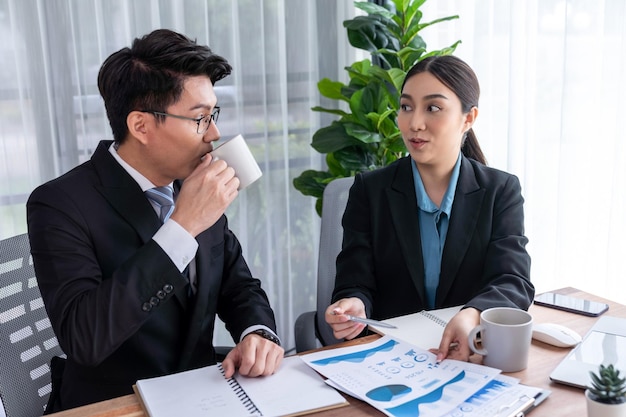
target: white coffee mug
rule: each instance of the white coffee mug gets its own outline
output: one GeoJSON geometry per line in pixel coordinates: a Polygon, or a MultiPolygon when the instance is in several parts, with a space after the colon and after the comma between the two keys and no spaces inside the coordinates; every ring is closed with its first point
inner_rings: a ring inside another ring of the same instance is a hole
{"type": "Polygon", "coordinates": [[[240,180],[239,190],[243,189],[257,180],[262,176],[261,170],[245,141],[242,135],[238,135],[219,146],[210,153],[214,160],[221,159],[225,161],[228,165],[234,169],[236,177],[240,180]]]}
{"type": "Polygon", "coordinates": [[[529,353],[531,342],[533,318],[529,313],[520,309],[504,307],[498,307],[485,310],[480,314],[480,324],[470,331],[468,336],[469,346],[472,351],[483,356],[483,363],[488,366],[500,369],[504,372],[514,372],[522,370],[527,367],[529,353]],[[476,335],[480,332],[481,349],[476,346],[476,335]]]}

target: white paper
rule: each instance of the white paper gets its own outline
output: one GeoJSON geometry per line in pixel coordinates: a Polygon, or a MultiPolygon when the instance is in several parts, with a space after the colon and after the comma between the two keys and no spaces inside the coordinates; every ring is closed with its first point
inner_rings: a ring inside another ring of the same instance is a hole
{"type": "Polygon", "coordinates": [[[298,413],[346,402],[345,398],[339,393],[325,384],[324,379],[311,368],[298,356],[291,356],[283,359],[279,372],[269,377],[249,378],[238,376],[237,379],[244,390],[250,398],[254,399],[263,416],[281,416],[298,413]],[[270,378],[272,382],[268,383],[270,378]]]}
{"type": "Polygon", "coordinates": [[[385,320],[383,322],[395,325],[397,329],[390,329],[381,327],[371,326],[378,333],[392,336],[399,339],[426,350],[433,348],[438,348],[442,337],[445,326],[455,314],[459,312],[462,306],[457,306],[448,308],[428,311],[421,311],[416,313],[385,320]]]}
{"type": "Polygon", "coordinates": [[[445,360],[437,364],[435,355],[398,339],[386,335],[376,341],[360,345],[317,352],[301,356],[305,362],[343,390],[368,403],[389,416],[419,415],[421,417],[438,417],[450,412],[482,388],[501,372],[497,369],[455,360],[445,360]]]}
{"type": "Polygon", "coordinates": [[[517,379],[503,375],[498,375],[484,387],[448,414],[441,417],[480,417],[489,416],[498,417],[519,416],[519,407],[529,402],[536,406],[551,392],[537,388],[519,384],[517,379]]]}

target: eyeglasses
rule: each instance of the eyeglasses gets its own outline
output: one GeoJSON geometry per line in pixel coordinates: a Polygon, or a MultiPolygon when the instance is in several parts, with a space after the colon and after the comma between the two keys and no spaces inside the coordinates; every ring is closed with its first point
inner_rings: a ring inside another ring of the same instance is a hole
{"type": "Polygon", "coordinates": [[[197,134],[204,134],[208,129],[211,123],[211,119],[215,124],[218,119],[220,111],[220,107],[216,106],[211,114],[200,118],[193,118],[177,115],[151,110],[141,110],[141,112],[151,113],[155,115],[159,115],[163,116],[172,117],[184,120],[188,120],[196,122],[197,126],[197,134]]]}

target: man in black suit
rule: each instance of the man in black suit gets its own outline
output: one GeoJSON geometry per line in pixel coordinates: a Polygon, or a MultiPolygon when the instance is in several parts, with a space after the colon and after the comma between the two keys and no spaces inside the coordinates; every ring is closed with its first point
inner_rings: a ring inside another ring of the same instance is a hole
{"type": "Polygon", "coordinates": [[[232,71],[225,59],[182,35],[168,30],[156,30],[108,57],[100,69],[98,81],[115,141],[102,141],[89,161],[34,190],[27,204],[29,234],[35,270],[44,302],[61,347],[67,355],[61,386],[54,386],[53,402],[47,412],[66,409],[131,393],[136,380],[213,364],[217,361],[212,343],[216,313],[224,321],[236,344],[222,362],[227,378],[237,369],[242,375],[255,376],[274,374],[285,354],[276,335],[275,317],[258,279],[252,277],[238,241],[228,227],[224,211],[236,197],[239,180],[223,160],[211,161],[212,142],[220,138],[216,122],[219,111],[213,85],[232,71]],[[160,187],[158,194],[173,192],[174,205],[148,196],[152,187],[160,187]]]}

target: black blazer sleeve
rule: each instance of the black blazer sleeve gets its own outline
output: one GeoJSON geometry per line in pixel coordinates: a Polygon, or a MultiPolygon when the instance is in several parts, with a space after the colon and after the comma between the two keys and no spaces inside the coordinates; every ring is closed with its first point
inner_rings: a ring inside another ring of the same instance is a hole
{"type": "Polygon", "coordinates": [[[120,221],[119,216],[102,198],[86,190],[78,195],[69,193],[62,182],[56,181],[37,188],[31,195],[27,204],[29,236],[36,274],[44,302],[61,347],[72,360],[86,366],[95,366],[101,363],[129,339],[134,336],[151,317],[164,313],[174,296],[185,297],[186,280],[156,242],[147,237],[144,242],[132,227],[120,221]]]}

